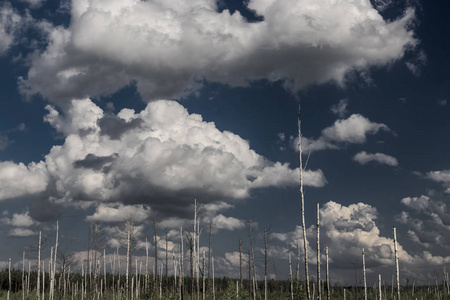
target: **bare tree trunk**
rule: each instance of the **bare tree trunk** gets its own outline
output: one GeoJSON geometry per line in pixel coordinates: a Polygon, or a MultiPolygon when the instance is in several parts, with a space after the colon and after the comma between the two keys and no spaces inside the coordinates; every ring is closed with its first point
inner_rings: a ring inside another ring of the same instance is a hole
{"type": "Polygon", "coordinates": [[[308,251],[307,246],[306,227],[305,220],[304,203],[303,180],[303,174],[302,153],[301,138],[302,140],[301,130],[300,109],[299,107],[298,114],[298,139],[299,139],[298,143],[299,155],[300,165],[299,169],[300,175],[300,183],[301,205],[302,230],[303,232],[304,252],[305,274],[306,290],[307,300],[311,300],[310,288],[309,284],[308,261],[308,251]]]}
{"type": "Polygon", "coordinates": [[[11,287],[12,283],[11,276],[11,258],[9,258],[8,272],[9,274],[9,281],[8,279],[9,285],[7,295],[7,299],[9,300],[9,296],[11,292],[11,287]]]}
{"type": "Polygon", "coordinates": [[[330,300],[331,298],[330,284],[329,273],[329,266],[328,251],[328,247],[326,247],[326,276],[327,294],[327,300],[330,300]]]}
{"type": "Polygon", "coordinates": [[[364,291],[364,299],[367,300],[367,286],[366,277],[365,260],[365,256],[364,247],[362,250],[363,269],[363,275],[364,291]]]}
{"type": "Polygon", "coordinates": [[[255,266],[254,255],[253,246],[252,227],[251,225],[252,223],[251,219],[249,222],[250,240],[251,248],[250,246],[251,256],[250,260],[251,264],[251,268],[253,269],[253,281],[252,285],[253,295],[254,300],[256,300],[256,288],[255,284],[256,276],[255,266]]]}
{"type": "Polygon", "coordinates": [[[166,262],[165,275],[166,289],[168,289],[168,230],[169,229],[165,228],[165,246],[166,262]]]}
{"type": "Polygon", "coordinates": [[[399,270],[399,261],[397,245],[396,229],[394,225],[393,229],[394,245],[395,259],[396,273],[396,277],[397,295],[398,300],[400,300],[400,289],[399,270]]]}
{"type": "Polygon", "coordinates": [[[268,272],[268,258],[267,239],[267,230],[268,229],[264,228],[264,238],[265,248],[264,252],[265,256],[265,271],[264,282],[265,286],[264,299],[267,300],[268,294],[268,284],[267,280],[268,272]]]}
{"type": "Polygon", "coordinates": [[[157,222],[155,218],[154,221],[154,238],[155,256],[154,270],[155,278],[154,276],[155,282],[155,290],[158,290],[158,242],[157,237],[158,239],[157,232],[157,222]]]}
{"type": "Polygon", "coordinates": [[[209,245],[208,262],[208,281],[211,277],[211,250],[212,232],[212,221],[210,221],[209,228],[209,245]]]}
{"type": "Polygon", "coordinates": [[[202,300],[205,300],[206,294],[206,284],[205,280],[206,278],[205,274],[206,270],[206,256],[205,249],[203,249],[203,258],[202,275],[202,281],[203,285],[202,292],[202,300]]]}
{"type": "MultiPolygon", "coordinates": [[[[379,295],[378,299],[381,300],[382,300],[382,285],[381,278],[381,274],[379,274],[378,277],[378,285],[379,295]]],[[[414,287],[413,288],[414,290],[414,287]]]]}
{"type": "Polygon", "coordinates": [[[23,268],[22,273],[22,300],[26,299],[25,298],[25,251],[23,251],[23,255],[22,270],[23,268]]]}
{"type": "Polygon", "coordinates": [[[184,263],[184,259],[183,238],[183,231],[181,226],[180,228],[180,240],[181,244],[180,261],[180,267],[179,286],[179,299],[182,300],[184,299],[184,269],[183,267],[184,263]]]}
{"type": "Polygon", "coordinates": [[[130,284],[131,264],[131,230],[127,228],[127,256],[126,275],[126,296],[128,300],[130,297],[131,292],[130,291],[130,284]]]}
{"type": "Polygon", "coordinates": [[[214,267],[214,257],[212,257],[212,282],[213,296],[213,300],[215,300],[215,282],[214,267]]]}
{"type": "Polygon", "coordinates": [[[251,252],[249,249],[248,254],[248,275],[249,285],[248,285],[250,297],[252,294],[252,282],[251,269],[252,271],[251,266],[251,252]]]}
{"type": "Polygon", "coordinates": [[[239,239],[239,257],[240,273],[240,282],[239,280],[241,287],[242,290],[243,279],[242,266],[242,241],[243,240],[239,239]]]}
{"type": "Polygon", "coordinates": [[[321,261],[320,256],[320,216],[319,203],[317,203],[317,222],[316,226],[317,232],[316,231],[317,251],[317,284],[318,296],[318,300],[321,300],[321,283],[320,264],[321,261]]]}
{"type": "Polygon", "coordinates": [[[289,263],[290,279],[290,284],[291,300],[295,299],[294,298],[294,295],[293,280],[292,268],[291,259],[291,253],[289,253],[289,263]]]}
{"type": "Polygon", "coordinates": [[[148,291],[148,282],[149,278],[148,269],[149,253],[148,243],[148,239],[146,237],[146,262],[145,269],[146,269],[145,276],[145,290],[148,291]]]}
{"type": "MultiPolygon", "coordinates": [[[[40,281],[41,263],[40,259],[41,249],[41,230],[39,233],[39,238],[38,255],[38,262],[37,279],[37,299],[40,300],[40,281]]],[[[29,279],[30,281],[30,276],[29,279]]]]}

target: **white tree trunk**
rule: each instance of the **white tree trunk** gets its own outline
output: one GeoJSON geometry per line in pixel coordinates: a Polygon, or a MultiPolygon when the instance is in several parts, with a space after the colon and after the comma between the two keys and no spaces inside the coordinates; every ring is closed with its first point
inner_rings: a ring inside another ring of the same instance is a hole
{"type": "Polygon", "coordinates": [[[399,261],[397,245],[396,229],[394,225],[393,229],[394,245],[395,259],[396,273],[396,277],[397,295],[398,300],[400,300],[400,289],[399,270],[399,261]]]}
{"type": "Polygon", "coordinates": [[[367,300],[367,288],[366,275],[365,260],[365,256],[364,247],[362,250],[363,269],[363,275],[364,291],[364,299],[367,300]]]}
{"type": "Polygon", "coordinates": [[[317,222],[316,226],[317,232],[316,231],[317,251],[317,280],[318,300],[321,300],[321,283],[320,264],[320,216],[319,203],[317,203],[317,222]]]}
{"type": "Polygon", "coordinates": [[[300,183],[301,205],[301,209],[302,229],[303,233],[304,251],[305,276],[307,300],[311,300],[310,288],[309,284],[308,261],[308,252],[306,232],[305,216],[304,207],[304,203],[303,180],[303,172],[302,153],[301,138],[302,140],[301,130],[300,109],[299,107],[298,116],[298,140],[299,138],[298,144],[300,165],[299,169],[300,173],[300,183]]]}

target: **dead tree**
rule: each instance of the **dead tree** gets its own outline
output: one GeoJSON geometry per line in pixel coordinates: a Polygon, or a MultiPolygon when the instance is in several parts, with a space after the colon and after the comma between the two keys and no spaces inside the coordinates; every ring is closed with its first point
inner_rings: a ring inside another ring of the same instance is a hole
{"type": "Polygon", "coordinates": [[[305,220],[304,203],[303,180],[303,173],[302,152],[301,139],[302,141],[301,129],[300,108],[299,106],[298,115],[298,143],[299,155],[300,165],[299,169],[300,175],[300,185],[301,205],[301,209],[302,229],[303,233],[304,253],[305,272],[306,292],[307,300],[311,300],[311,297],[309,284],[308,261],[308,251],[307,246],[306,227],[305,220]]]}
{"type": "Polygon", "coordinates": [[[399,270],[399,261],[397,245],[396,229],[394,225],[393,229],[394,245],[395,259],[396,273],[396,277],[397,295],[397,300],[400,300],[400,289],[399,270]]]}
{"type": "Polygon", "coordinates": [[[317,203],[317,223],[316,227],[317,231],[316,233],[317,249],[317,282],[318,296],[318,300],[321,300],[321,283],[320,264],[320,220],[320,216],[319,203],[317,203]]]}

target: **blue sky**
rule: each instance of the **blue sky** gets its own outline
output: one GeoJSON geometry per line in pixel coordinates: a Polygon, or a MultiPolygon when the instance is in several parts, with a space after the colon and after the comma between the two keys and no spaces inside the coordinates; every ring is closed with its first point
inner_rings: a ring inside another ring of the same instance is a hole
{"type": "MultiPolygon", "coordinates": [[[[216,223],[213,246],[219,275],[237,276],[238,269],[237,252],[239,237],[248,245],[247,219],[255,221],[256,247],[262,247],[263,227],[270,227],[271,256],[276,266],[271,276],[287,278],[287,257],[301,239],[298,181],[297,110],[301,105],[304,154],[311,153],[305,176],[307,235],[314,248],[315,206],[320,203],[322,223],[322,245],[330,247],[331,267],[335,282],[354,282],[354,265],[361,265],[361,248],[365,248],[370,280],[376,281],[378,272],[388,279],[393,272],[392,226],[398,227],[402,284],[408,279],[428,282],[450,262],[447,255],[450,236],[448,205],[450,190],[449,134],[450,126],[448,97],[449,27],[446,4],[421,1],[325,1],[227,1],[199,0],[187,2],[74,0],[70,1],[22,0],[0,4],[0,180],[1,230],[0,263],[11,257],[20,266],[21,251],[36,242],[39,231],[52,238],[57,219],[61,227],[61,247],[83,261],[89,223],[98,222],[108,234],[106,252],[111,254],[118,244],[116,230],[131,213],[139,223],[140,240],[152,239],[152,218],[170,231],[171,251],[178,252],[177,229],[191,224],[194,198],[201,202],[200,218],[203,224],[216,223]]],[[[310,249],[311,265],[315,263],[315,249],[310,249]]],[[[202,247],[207,245],[206,233],[202,235],[202,247]]]]}

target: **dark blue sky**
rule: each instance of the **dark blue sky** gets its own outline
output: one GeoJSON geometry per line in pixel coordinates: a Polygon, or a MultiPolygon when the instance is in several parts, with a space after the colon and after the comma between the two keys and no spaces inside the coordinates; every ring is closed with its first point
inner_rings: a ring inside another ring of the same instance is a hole
{"type": "Polygon", "coordinates": [[[2,211],[0,237],[0,265],[10,257],[18,261],[22,250],[37,240],[37,231],[53,237],[55,221],[59,219],[65,251],[84,251],[88,224],[96,220],[110,233],[107,251],[111,252],[117,242],[113,233],[130,212],[144,225],[141,236],[152,236],[150,219],[157,218],[172,231],[189,222],[194,197],[206,205],[201,214],[202,222],[217,221],[214,245],[221,275],[235,276],[238,269],[232,254],[237,250],[238,238],[248,239],[245,219],[257,222],[256,244],[261,248],[263,228],[271,226],[271,246],[274,257],[279,256],[276,277],[287,277],[287,254],[301,238],[298,181],[297,122],[297,107],[301,105],[302,129],[307,154],[312,148],[307,168],[306,205],[308,236],[313,242],[315,205],[320,202],[323,221],[323,244],[330,246],[331,268],[341,281],[352,280],[347,271],[359,262],[358,249],[365,248],[373,278],[379,273],[389,277],[393,271],[390,252],[383,252],[383,245],[391,245],[392,225],[398,228],[404,278],[426,281],[449,260],[450,222],[447,209],[450,191],[449,92],[449,6],[443,1],[361,1],[361,5],[346,1],[288,1],[283,4],[253,0],[247,5],[238,1],[199,0],[187,5],[162,4],[157,1],[103,5],[98,1],[89,1],[90,7],[78,2],[41,1],[35,6],[26,1],[0,4],[0,28],[4,29],[0,51],[0,203],[2,211]],[[187,113],[202,116],[186,118],[187,113]]]}

